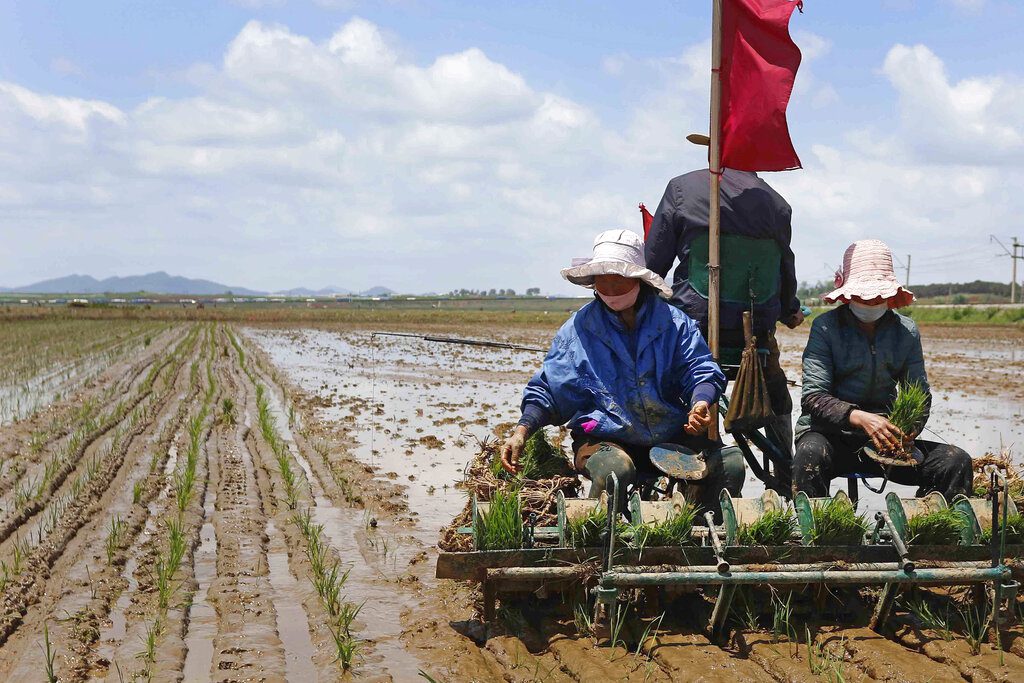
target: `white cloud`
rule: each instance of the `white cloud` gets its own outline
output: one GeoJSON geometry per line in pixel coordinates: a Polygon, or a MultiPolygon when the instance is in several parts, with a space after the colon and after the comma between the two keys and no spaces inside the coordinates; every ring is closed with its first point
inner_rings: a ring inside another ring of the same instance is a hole
{"type": "MultiPolygon", "coordinates": [[[[320,42],[281,26],[251,21],[225,47],[222,61],[188,69],[189,93],[173,97],[156,93],[133,108],[39,92],[0,81],[0,227],[15,249],[0,251],[1,284],[21,284],[46,276],[86,271],[98,276],[163,269],[255,287],[386,285],[406,291],[488,286],[573,291],[556,274],[570,257],[587,253],[593,233],[616,225],[639,229],[638,201],[654,208],[669,177],[704,164],[703,151],[684,142],[685,133],[706,128],[709,45],[692,45],[673,59],[644,61],[621,55],[621,84],[638,83],[619,126],[611,126],[581,101],[532,86],[522,75],[472,46],[417,62],[406,56],[400,43],[366,20],[352,19],[320,42]]],[[[841,125],[801,153],[807,170],[768,177],[794,206],[798,268],[805,279],[821,277],[822,263],[836,260],[848,240],[871,234],[888,240],[901,252],[964,242],[964,231],[983,236],[1014,223],[1024,206],[1019,196],[1022,89],[1012,76],[977,76],[951,83],[939,58],[926,48],[895,46],[878,77],[890,79],[897,99],[893,117],[874,128],[844,132],[841,125]],[[969,144],[981,135],[988,147],[969,144]]],[[[828,40],[804,37],[805,69],[828,50],[828,40]]],[[[835,97],[828,84],[810,77],[800,100],[835,97]]],[[[967,259],[961,272],[976,275],[980,266],[967,259]]]]}
{"type": "Polygon", "coordinates": [[[951,83],[942,60],[925,45],[908,46],[897,43],[888,53],[881,70],[898,91],[902,129],[909,145],[922,160],[949,163],[968,161],[982,165],[997,163],[1021,162],[1024,158],[1024,81],[1002,76],[987,76],[967,78],[951,83]]]}

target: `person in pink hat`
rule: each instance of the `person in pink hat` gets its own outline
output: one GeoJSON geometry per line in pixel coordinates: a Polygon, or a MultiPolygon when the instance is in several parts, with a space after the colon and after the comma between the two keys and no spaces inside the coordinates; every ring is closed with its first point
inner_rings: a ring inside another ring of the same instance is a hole
{"type": "Polygon", "coordinates": [[[958,493],[969,493],[972,481],[971,457],[960,447],[917,439],[928,418],[928,411],[910,434],[904,434],[886,418],[900,382],[918,382],[930,395],[919,332],[914,320],[895,311],[914,302],[914,295],[896,280],[889,247],[877,239],[855,241],[845,250],[842,271],[836,275],[835,289],[822,298],[826,303],[841,304],[814,320],[803,356],[802,413],[797,423],[793,475],[794,494],[801,490],[811,497],[827,497],[831,478],[857,473],[883,475],[898,483],[918,486],[918,497],[937,490],[949,500],[958,493]],[[916,465],[886,467],[863,453],[864,446],[871,444],[878,453],[894,451],[914,439],[916,465]]]}

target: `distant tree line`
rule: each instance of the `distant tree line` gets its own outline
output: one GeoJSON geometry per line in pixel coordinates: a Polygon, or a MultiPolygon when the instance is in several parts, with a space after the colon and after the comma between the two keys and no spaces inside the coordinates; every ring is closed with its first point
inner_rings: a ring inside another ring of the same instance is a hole
{"type": "MultiPolygon", "coordinates": [[[[447,296],[454,297],[477,298],[516,297],[518,293],[513,289],[494,289],[496,288],[478,290],[462,288],[448,292],[447,296]]],[[[534,287],[526,289],[525,296],[540,296],[540,288],[534,287]]]]}
{"type": "MultiPolygon", "coordinates": [[[[996,299],[1009,299],[1010,293],[1010,284],[995,282],[977,280],[967,283],[953,283],[911,284],[910,288],[918,299],[947,298],[958,299],[952,303],[966,303],[966,297],[971,295],[996,299]]],[[[803,281],[799,283],[797,295],[801,300],[816,299],[835,288],[832,280],[822,280],[814,283],[803,281]]]]}

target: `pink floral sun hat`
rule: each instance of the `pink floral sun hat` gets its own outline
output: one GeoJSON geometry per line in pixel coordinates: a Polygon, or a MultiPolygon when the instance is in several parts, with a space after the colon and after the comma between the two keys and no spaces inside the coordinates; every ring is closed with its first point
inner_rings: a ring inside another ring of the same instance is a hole
{"type": "Polygon", "coordinates": [[[873,239],[855,241],[845,250],[842,271],[836,273],[834,284],[836,288],[821,298],[827,303],[849,303],[852,296],[867,302],[880,297],[889,301],[889,308],[894,309],[909,305],[915,300],[913,293],[901,285],[895,276],[891,251],[883,241],[873,239]]]}

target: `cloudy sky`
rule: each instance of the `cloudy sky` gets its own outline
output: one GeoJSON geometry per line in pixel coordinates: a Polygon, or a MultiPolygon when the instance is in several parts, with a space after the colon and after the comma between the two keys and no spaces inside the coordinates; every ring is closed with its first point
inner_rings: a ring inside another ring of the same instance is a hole
{"type": "MultiPolygon", "coordinates": [[[[686,133],[707,128],[710,1],[636,2],[494,2],[311,0],[0,0],[0,285],[14,286],[75,272],[103,277],[161,270],[261,289],[386,286],[405,292],[536,286],[554,294],[574,291],[556,273],[575,256],[586,255],[595,232],[612,227],[640,228],[637,202],[656,205],[669,178],[705,164],[703,152],[682,140],[686,133]]],[[[913,282],[1009,278],[1009,261],[988,235],[1024,237],[1024,51],[1020,39],[1024,8],[1017,0],[807,0],[790,25],[804,56],[788,118],[804,170],[764,175],[794,206],[794,245],[801,280],[829,279],[846,243],[861,236],[885,239],[901,259],[911,253],[913,282]]]]}

